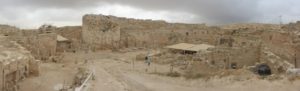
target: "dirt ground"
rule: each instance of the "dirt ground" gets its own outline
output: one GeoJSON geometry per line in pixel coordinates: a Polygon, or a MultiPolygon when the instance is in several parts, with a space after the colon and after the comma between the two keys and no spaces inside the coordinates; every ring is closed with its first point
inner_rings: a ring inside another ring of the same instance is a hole
{"type": "Polygon", "coordinates": [[[20,91],[56,91],[63,86],[64,83],[66,85],[71,84],[77,69],[80,67],[86,66],[95,71],[95,80],[90,81],[90,88],[86,91],[300,91],[300,80],[290,81],[286,79],[277,80],[269,81],[271,80],[260,79],[256,76],[245,79],[239,79],[235,76],[219,77],[212,77],[209,79],[200,78],[198,79],[186,79],[183,77],[171,77],[154,74],[150,73],[159,72],[168,72],[170,68],[170,65],[165,65],[153,64],[149,67],[142,61],[134,61],[136,56],[141,53],[145,53],[145,51],[117,52],[106,51],[91,53],[78,52],[80,53],[64,53],[65,56],[62,62],[58,63],[43,63],[41,66],[41,75],[38,77],[31,77],[23,81],[20,85],[20,91]]]}

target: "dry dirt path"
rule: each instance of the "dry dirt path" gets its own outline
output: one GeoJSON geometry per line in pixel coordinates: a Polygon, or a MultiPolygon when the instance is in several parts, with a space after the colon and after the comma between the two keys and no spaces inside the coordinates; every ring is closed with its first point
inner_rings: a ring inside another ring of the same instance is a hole
{"type": "Polygon", "coordinates": [[[104,80],[112,79],[110,80],[114,80],[108,85],[115,85],[117,86],[113,86],[111,91],[198,91],[198,88],[188,87],[186,87],[174,84],[165,83],[160,81],[147,78],[144,77],[128,70],[125,70],[129,68],[122,68],[123,67],[127,65],[127,67],[130,67],[129,64],[118,61],[111,59],[101,59],[96,61],[98,62],[93,63],[98,66],[95,66],[96,72],[96,79],[97,79],[94,84],[95,90],[92,91],[100,91],[100,89],[106,88],[108,87],[103,87],[103,84],[108,83],[104,80]],[[112,90],[114,89],[122,89],[120,90],[112,90]],[[98,82],[100,81],[104,81],[105,82],[98,82]],[[98,90],[95,89],[97,88],[98,90]]]}
{"type": "MultiPolygon", "coordinates": [[[[145,66],[144,62],[136,62],[135,68],[132,66],[131,61],[137,53],[134,52],[130,53],[122,53],[102,52],[97,53],[85,54],[70,54],[66,55],[65,62],[60,64],[50,63],[43,63],[41,66],[41,76],[29,78],[23,81],[20,86],[21,90],[19,91],[58,91],[54,89],[60,84],[62,84],[66,81],[68,85],[73,80],[72,76],[76,73],[78,67],[83,64],[85,59],[89,60],[88,64],[91,69],[95,69],[95,80],[91,81],[90,89],[87,91],[300,91],[300,81],[290,82],[286,80],[272,81],[255,79],[251,80],[241,81],[235,81],[231,79],[224,78],[212,79],[205,81],[203,79],[187,80],[180,78],[175,78],[157,75],[149,74],[144,70],[145,66]]],[[[157,70],[168,70],[168,67],[165,65],[157,65],[157,70]]]]}
{"type": "Polygon", "coordinates": [[[93,67],[95,67],[95,76],[96,80],[94,82],[93,86],[92,91],[129,91],[151,91],[142,84],[137,82],[134,80],[127,78],[126,74],[124,74],[116,67],[114,66],[117,64],[116,61],[114,61],[110,59],[103,59],[99,60],[96,60],[99,62],[95,62],[95,65],[98,65],[93,67]]]}
{"type": "Polygon", "coordinates": [[[95,80],[93,82],[92,86],[91,91],[128,91],[125,89],[127,89],[125,84],[117,79],[101,67],[99,66],[97,66],[95,72],[95,80]]]}
{"type": "MultiPolygon", "coordinates": [[[[236,82],[226,78],[214,79],[207,82],[202,80],[192,81],[190,82],[195,82],[194,85],[181,85],[184,84],[188,84],[190,83],[185,83],[178,80],[170,81],[166,81],[165,79],[158,76],[152,76],[148,74],[132,71],[131,72],[131,67],[130,59],[129,54],[124,54],[123,58],[118,54],[95,59],[93,64],[94,64],[96,71],[96,75],[98,80],[95,81],[94,87],[97,87],[92,91],[103,91],[102,89],[109,88],[102,84],[107,84],[112,88],[104,91],[200,91],[256,91],[300,91],[300,82],[298,81],[294,82],[290,82],[285,80],[275,81],[262,80],[256,79],[244,81],[236,81],[236,82]]],[[[140,62],[136,64],[141,66],[144,62],[140,62]]],[[[135,68],[138,69],[144,69],[142,68],[135,68]]],[[[166,79],[169,80],[171,79],[166,79]]]]}

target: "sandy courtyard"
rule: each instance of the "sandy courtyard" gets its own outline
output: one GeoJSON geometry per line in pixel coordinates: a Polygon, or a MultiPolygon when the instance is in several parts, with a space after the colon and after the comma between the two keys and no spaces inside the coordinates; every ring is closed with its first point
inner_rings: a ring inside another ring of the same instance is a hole
{"type": "Polygon", "coordinates": [[[58,64],[52,63],[44,63],[41,67],[42,72],[41,76],[29,78],[20,83],[20,91],[56,91],[64,85],[71,84],[75,74],[78,67],[87,66],[95,71],[95,79],[89,82],[89,86],[87,91],[197,91],[201,90],[206,91],[300,91],[300,80],[290,81],[286,79],[276,80],[272,81],[261,79],[257,77],[252,77],[248,79],[236,79],[239,78],[234,75],[220,78],[218,77],[212,77],[208,79],[201,78],[192,80],[181,77],[171,77],[158,75],[149,73],[156,72],[161,72],[168,71],[169,67],[168,65],[153,64],[149,67],[142,61],[133,61],[136,55],[145,51],[138,51],[122,53],[116,52],[109,52],[105,52],[89,53],[70,53],[64,54],[65,56],[64,61],[58,64]],[[149,69],[146,73],[145,69],[149,69]],[[87,62],[83,60],[89,60],[87,62]]]}

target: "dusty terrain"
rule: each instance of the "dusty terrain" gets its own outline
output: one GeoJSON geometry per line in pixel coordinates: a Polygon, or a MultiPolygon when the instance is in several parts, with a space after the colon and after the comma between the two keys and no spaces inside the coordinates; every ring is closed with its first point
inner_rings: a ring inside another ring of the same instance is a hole
{"type": "MultiPolygon", "coordinates": [[[[225,26],[207,26],[204,24],[195,24],[169,23],[164,21],[144,20],[92,14],[88,14],[83,17],[81,26],[74,26],[58,27],[50,25],[43,25],[39,28],[30,30],[21,29],[11,26],[0,26],[0,33],[3,38],[18,44],[28,50],[27,54],[33,59],[30,61],[18,60],[24,63],[24,67],[18,66],[19,62],[15,62],[14,58],[6,59],[16,63],[7,64],[3,62],[1,67],[4,74],[0,74],[0,88],[6,91],[197,91],[201,90],[208,91],[300,91],[300,35],[299,31],[300,27],[300,22],[283,25],[269,24],[237,24],[225,26]]],[[[3,58],[9,57],[3,50],[3,58]]]]}
{"type": "Polygon", "coordinates": [[[45,63],[41,65],[42,74],[38,77],[33,78],[29,78],[21,83],[20,91],[59,91],[56,89],[61,88],[63,84],[68,84],[72,83],[73,76],[77,68],[80,67],[87,66],[95,71],[95,79],[90,82],[91,86],[88,91],[197,91],[201,90],[206,91],[299,91],[300,87],[300,80],[290,81],[287,79],[274,80],[270,81],[271,80],[262,79],[255,75],[249,75],[253,77],[248,77],[245,75],[232,75],[225,77],[219,78],[221,77],[202,78],[190,80],[182,77],[171,77],[154,74],[150,74],[153,72],[166,72],[170,69],[169,65],[165,65],[153,64],[149,67],[142,61],[134,61],[137,54],[142,53],[147,51],[136,51],[127,52],[126,53],[105,51],[93,53],[66,53],[64,58],[62,62],[57,64],[51,63],[45,63]],[[146,72],[146,68],[148,71],[146,72]]]}

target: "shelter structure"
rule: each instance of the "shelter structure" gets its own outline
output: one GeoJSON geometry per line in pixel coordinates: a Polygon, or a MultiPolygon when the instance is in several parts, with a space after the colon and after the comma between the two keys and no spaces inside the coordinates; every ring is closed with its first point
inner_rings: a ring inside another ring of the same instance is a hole
{"type": "Polygon", "coordinates": [[[68,39],[60,35],[57,35],[57,50],[55,51],[60,52],[70,51],[68,50],[71,49],[71,41],[68,39]]]}
{"type": "Polygon", "coordinates": [[[214,48],[214,46],[206,44],[192,44],[184,43],[180,43],[178,44],[172,45],[165,47],[168,49],[175,50],[173,51],[178,51],[182,53],[186,53],[191,54],[202,52],[209,52],[207,51],[211,48],[214,48]]]}

